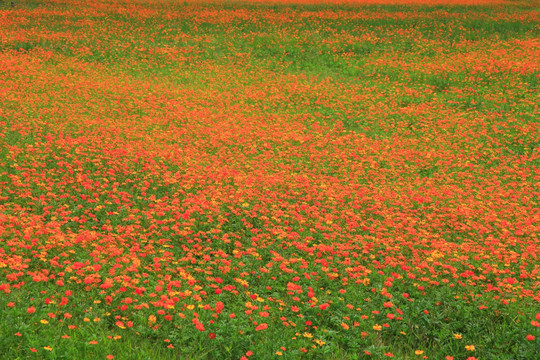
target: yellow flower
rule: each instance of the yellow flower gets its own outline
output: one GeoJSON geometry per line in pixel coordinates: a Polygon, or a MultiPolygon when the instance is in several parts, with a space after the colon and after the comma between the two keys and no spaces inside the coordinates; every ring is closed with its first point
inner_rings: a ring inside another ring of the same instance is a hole
{"type": "Polygon", "coordinates": [[[283,355],[283,353],[279,351],[276,351],[276,355],[281,356],[283,355]]]}
{"type": "Polygon", "coordinates": [[[453,335],[455,339],[462,339],[462,335],[461,334],[457,334],[457,333],[453,335]]]}
{"type": "Polygon", "coordinates": [[[310,338],[314,336],[310,333],[306,332],[302,335],[305,336],[303,337],[310,338]]]}
{"type": "Polygon", "coordinates": [[[48,346],[47,346],[43,347],[43,348],[48,351],[52,351],[53,350],[52,347],[48,346]]]}
{"type": "Polygon", "coordinates": [[[415,355],[421,355],[425,352],[422,350],[416,350],[415,353],[415,355]]]}
{"type": "Polygon", "coordinates": [[[48,324],[49,323],[48,320],[44,319],[43,319],[39,321],[43,324],[48,324]]]}
{"type": "Polygon", "coordinates": [[[475,350],[475,346],[473,345],[467,345],[465,346],[466,350],[470,351],[474,351],[475,350]]]}
{"type": "Polygon", "coordinates": [[[373,329],[376,331],[381,331],[382,327],[382,326],[377,324],[373,326],[373,329]]]}
{"type": "Polygon", "coordinates": [[[325,343],[325,341],[319,339],[315,339],[314,342],[316,342],[319,346],[323,346],[325,343]]]}

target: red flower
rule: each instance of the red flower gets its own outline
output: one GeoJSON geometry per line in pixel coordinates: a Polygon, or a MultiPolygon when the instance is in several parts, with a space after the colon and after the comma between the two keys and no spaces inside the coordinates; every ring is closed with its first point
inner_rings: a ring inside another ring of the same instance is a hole
{"type": "Polygon", "coordinates": [[[209,333],[208,336],[210,339],[215,339],[216,335],[215,333],[209,333]]]}
{"type": "Polygon", "coordinates": [[[268,325],[265,323],[263,323],[259,325],[254,329],[257,331],[259,331],[264,330],[268,328],[268,325]]]}
{"type": "Polygon", "coordinates": [[[219,301],[217,302],[216,303],[216,307],[215,309],[217,314],[221,313],[224,308],[224,303],[220,301],[219,301]]]}

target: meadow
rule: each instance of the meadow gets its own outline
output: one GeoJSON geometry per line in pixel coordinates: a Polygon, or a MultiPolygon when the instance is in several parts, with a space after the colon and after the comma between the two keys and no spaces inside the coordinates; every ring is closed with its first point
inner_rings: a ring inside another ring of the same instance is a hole
{"type": "Polygon", "coordinates": [[[535,360],[540,348],[540,128],[539,118],[540,36],[539,7],[536,1],[440,0],[274,1],[72,0],[0,0],[0,359],[362,359],[535,360]]]}

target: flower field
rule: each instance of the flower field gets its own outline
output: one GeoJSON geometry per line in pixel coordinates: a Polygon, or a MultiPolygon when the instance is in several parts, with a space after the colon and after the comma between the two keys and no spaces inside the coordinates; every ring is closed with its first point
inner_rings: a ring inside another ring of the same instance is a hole
{"type": "Polygon", "coordinates": [[[540,24],[536,1],[489,0],[197,1],[149,0],[17,0],[0,2],[0,359],[354,359],[535,360],[540,348],[540,24]]]}

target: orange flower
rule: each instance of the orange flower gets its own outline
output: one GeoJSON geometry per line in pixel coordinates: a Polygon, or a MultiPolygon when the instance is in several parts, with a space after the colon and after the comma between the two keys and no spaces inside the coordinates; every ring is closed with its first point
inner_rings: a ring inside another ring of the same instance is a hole
{"type": "Polygon", "coordinates": [[[268,325],[265,323],[263,323],[259,325],[254,329],[257,331],[259,331],[264,330],[268,328],[268,325]]]}

